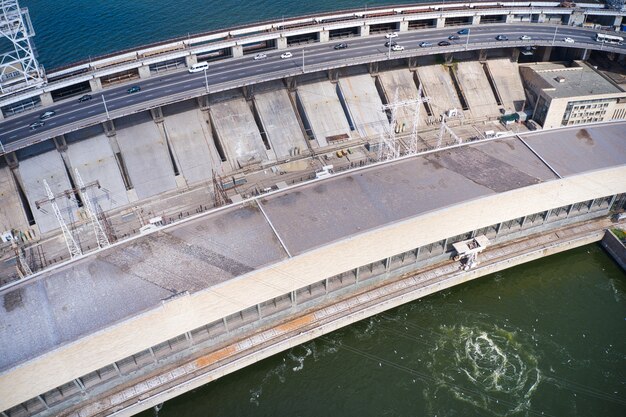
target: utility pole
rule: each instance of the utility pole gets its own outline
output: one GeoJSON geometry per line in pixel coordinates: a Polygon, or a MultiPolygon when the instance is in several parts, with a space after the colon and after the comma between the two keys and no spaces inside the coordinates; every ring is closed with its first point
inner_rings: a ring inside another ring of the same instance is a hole
{"type": "Polygon", "coordinates": [[[556,39],[558,27],[557,25],[555,28],[554,37],[553,35],[552,45],[554,45],[556,39]]]}
{"type": "Polygon", "coordinates": [[[302,49],[302,71],[304,74],[305,70],[305,57],[304,46],[302,49]]]}
{"type": "Polygon", "coordinates": [[[390,61],[391,57],[391,47],[393,39],[394,38],[389,38],[388,45],[389,46],[388,51],[388,58],[390,61]]]}
{"type": "Polygon", "coordinates": [[[105,99],[104,94],[101,95],[105,111],[108,120],[109,119],[110,121],[110,116],[108,110],[105,99]]]}
{"type": "Polygon", "coordinates": [[[469,27],[466,41],[465,49],[467,52],[468,48],[469,40],[471,31],[471,27],[470,29],[469,27]]]}
{"type": "Polygon", "coordinates": [[[204,68],[204,73],[205,85],[207,96],[209,93],[208,77],[207,74],[207,68],[204,68]]]}

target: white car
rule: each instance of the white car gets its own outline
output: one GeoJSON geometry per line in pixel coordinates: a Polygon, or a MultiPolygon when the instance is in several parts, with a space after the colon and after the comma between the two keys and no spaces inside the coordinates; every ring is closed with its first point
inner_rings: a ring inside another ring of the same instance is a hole
{"type": "Polygon", "coordinates": [[[396,51],[403,51],[405,48],[403,46],[399,45],[393,45],[391,48],[391,50],[396,51]]]}
{"type": "Polygon", "coordinates": [[[280,55],[281,59],[285,59],[290,58],[294,55],[290,52],[286,52],[280,55]]]}
{"type": "Polygon", "coordinates": [[[523,35],[518,39],[523,40],[530,40],[532,39],[531,36],[525,35],[523,35]]]}
{"type": "Polygon", "coordinates": [[[254,60],[259,60],[267,58],[267,55],[264,53],[258,53],[254,56],[254,60]]]}
{"type": "Polygon", "coordinates": [[[571,37],[567,37],[563,39],[564,42],[569,43],[575,43],[574,39],[570,38],[571,37]]]}
{"type": "Polygon", "coordinates": [[[391,32],[393,33],[389,33],[384,36],[388,39],[390,39],[398,37],[398,33],[396,32],[391,32]]]}

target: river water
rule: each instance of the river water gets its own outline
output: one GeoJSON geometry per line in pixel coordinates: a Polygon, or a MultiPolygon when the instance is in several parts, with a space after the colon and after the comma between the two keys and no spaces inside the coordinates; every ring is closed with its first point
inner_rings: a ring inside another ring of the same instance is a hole
{"type": "MultiPolygon", "coordinates": [[[[597,245],[592,245],[514,268],[394,309],[263,361],[166,403],[158,415],[162,417],[187,416],[424,416],[623,416],[626,412],[625,364],[626,344],[626,276],[597,245]]],[[[184,35],[262,20],[328,10],[402,3],[398,0],[361,1],[345,0],[318,0],[311,2],[288,0],[219,0],[132,0],[21,0],[21,5],[29,7],[35,30],[40,62],[48,68],[142,44],[184,35]]],[[[155,416],[154,409],[140,414],[144,417],[155,416]]]]}
{"type": "MultiPolygon", "coordinates": [[[[461,416],[465,417],[502,416],[624,416],[626,400],[624,356],[626,352],[626,276],[598,245],[590,245],[507,270],[425,298],[373,317],[282,353],[165,403],[158,417],[277,416],[461,416]]],[[[148,410],[141,417],[155,416],[155,410],[148,410]]]]}

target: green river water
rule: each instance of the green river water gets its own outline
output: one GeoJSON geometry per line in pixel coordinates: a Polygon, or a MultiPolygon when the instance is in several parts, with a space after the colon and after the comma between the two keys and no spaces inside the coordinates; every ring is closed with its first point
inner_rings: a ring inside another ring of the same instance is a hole
{"type": "Polygon", "coordinates": [[[148,410],[141,417],[279,416],[604,416],[626,416],[626,331],[626,274],[596,245],[590,245],[504,271],[388,311],[282,353],[165,403],[160,411],[148,410]]]}

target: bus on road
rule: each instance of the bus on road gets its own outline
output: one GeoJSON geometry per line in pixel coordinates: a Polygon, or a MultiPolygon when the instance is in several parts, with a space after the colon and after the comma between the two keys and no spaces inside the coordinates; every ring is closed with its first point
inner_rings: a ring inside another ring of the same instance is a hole
{"type": "Polygon", "coordinates": [[[619,36],[602,34],[598,33],[595,40],[599,42],[610,44],[615,44],[620,45],[624,42],[624,38],[619,36]]]}

